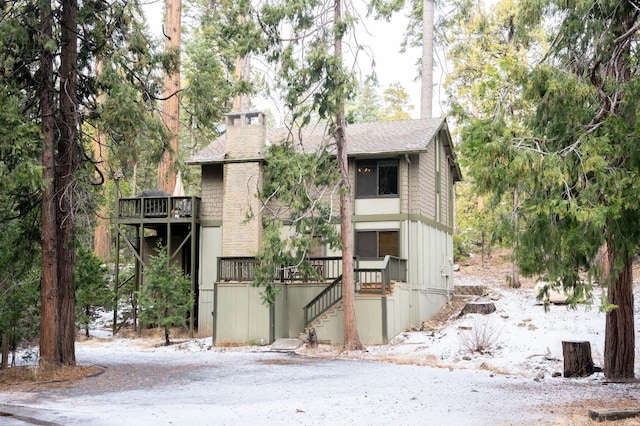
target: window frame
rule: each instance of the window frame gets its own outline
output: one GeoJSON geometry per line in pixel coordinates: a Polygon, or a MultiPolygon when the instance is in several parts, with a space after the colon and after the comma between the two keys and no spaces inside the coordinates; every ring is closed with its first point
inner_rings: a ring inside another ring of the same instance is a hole
{"type": "Polygon", "coordinates": [[[384,259],[385,255],[381,255],[380,246],[380,233],[395,233],[396,237],[396,254],[388,254],[395,257],[400,257],[400,230],[396,228],[390,229],[370,229],[354,230],[354,254],[362,260],[379,260],[384,259]],[[376,245],[375,249],[376,255],[375,257],[368,255],[362,255],[359,249],[360,238],[362,238],[363,234],[371,234],[375,232],[375,241],[376,245]]]}
{"type": "Polygon", "coordinates": [[[356,159],[355,164],[355,199],[361,199],[384,198],[400,198],[400,162],[398,158],[380,158],[378,159],[356,159]],[[395,193],[391,193],[381,194],[381,186],[380,182],[381,178],[380,174],[381,166],[383,162],[393,162],[396,170],[395,181],[395,193]],[[359,171],[361,167],[370,167],[374,168],[375,176],[375,193],[368,193],[372,188],[372,179],[370,176],[367,180],[359,171]],[[365,191],[365,193],[361,193],[361,191],[365,191]]]}

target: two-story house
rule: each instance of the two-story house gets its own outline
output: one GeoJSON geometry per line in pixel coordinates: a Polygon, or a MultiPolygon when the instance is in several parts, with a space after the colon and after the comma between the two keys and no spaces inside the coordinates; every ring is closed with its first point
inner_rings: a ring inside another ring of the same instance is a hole
{"type": "MultiPolygon", "coordinates": [[[[462,178],[452,150],[452,141],[445,119],[428,119],[351,124],[347,126],[347,147],[353,202],[354,243],[356,260],[355,280],[356,288],[355,304],[358,332],[363,344],[379,344],[433,316],[450,298],[453,292],[452,273],[453,260],[454,184],[462,178]]],[[[340,276],[341,272],[341,254],[320,246],[312,255],[321,279],[289,275],[280,277],[278,285],[283,286],[274,305],[266,306],[261,302],[260,289],[251,286],[252,270],[262,237],[262,221],[259,215],[247,221],[246,211],[260,211],[260,202],[255,195],[264,161],[264,149],[267,144],[278,144],[288,133],[288,129],[267,129],[264,116],[260,111],[227,114],[225,133],[200,152],[191,157],[187,163],[202,167],[200,219],[198,295],[198,331],[200,335],[213,335],[216,344],[243,344],[286,337],[296,337],[308,327],[314,327],[319,340],[341,344],[343,331],[340,276]]],[[[326,136],[320,128],[297,131],[298,143],[311,150],[326,136]]]]}

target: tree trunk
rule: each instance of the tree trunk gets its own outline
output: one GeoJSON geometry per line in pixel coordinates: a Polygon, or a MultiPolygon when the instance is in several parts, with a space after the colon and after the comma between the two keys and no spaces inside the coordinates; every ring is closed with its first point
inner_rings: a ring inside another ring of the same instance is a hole
{"type": "Polygon", "coordinates": [[[0,369],[7,369],[8,367],[9,340],[8,337],[7,333],[2,333],[1,338],[1,351],[0,349],[1,354],[0,369]]]}
{"type": "Polygon", "coordinates": [[[86,305],[85,308],[85,337],[88,338],[90,337],[90,313],[91,315],[90,305],[86,305]]]}
{"type": "Polygon", "coordinates": [[[71,366],[75,365],[75,297],[74,274],[76,259],[75,234],[76,220],[75,214],[78,202],[75,198],[75,176],[79,166],[78,127],[79,123],[77,89],[78,85],[77,56],[78,47],[77,22],[78,5],[76,0],[64,0],[62,4],[61,33],[60,84],[61,89],[60,100],[60,142],[58,148],[56,182],[57,193],[58,255],[58,277],[60,312],[60,330],[61,364],[71,366]]]}
{"type": "MultiPolygon", "coordinates": [[[[347,144],[345,129],[346,124],[345,119],[344,104],[342,100],[338,100],[337,105],[335,137],[337,149],[337,157],[342,189],[340,195],[341,229],[343,276],[342,280],[343,292],[344,320],[344,349],[349,350],[363,350],[357,331],[355,312],[355,293],[353,255],[354,255],[353,243],[352,204],[351,188],[348,169],[347,144]]],[[[336,33],[334,41],[335,56],[342,65],[342,43],[340,34],[336,33]]],[[[334,25],[338,25],[342,18],[341,13],[341,0],[335,0],[335,20],[334,25]]]]}
{"type": "MultiPolygon", "coordinates": [[[[611,274],[615,274],[615,278],[609,280],[608,293],[608,303],[618,306],[606,314],[604,361],[604,369],[605,377],[609,380],[625,380],[634,379],[635,348],[634,305],[632,267],[632,257],[626,252],[621,254],[623,258],[623,267],[618,273],[616,269],[611,270],[611,274]]],[[[616,265],[616,254],[614,249],[615,245],[608,243],[608,265],[616,265]]]]}
{"type": "Polygon", "coordinates": [[[96,216],[96,225],[94,231],[94,240],[93,249],[94,253],[101,261],[107,263],[110,259],[110,241],[111,241],[109,229],[110,222],[109,219],[109,210],[106,204],[101,206],[100,206],[96,216]]]}
{"type": "Polygon", "coordinates": [[[420,119],[432,118],[433,89],[433,45],[434,23],[434,0],[423,0],[423,35],[422,58],[421,75],[422,73],[421,86],[421,106],[420,119]]]}
{"type": "Polygon", "coordinates": [[[45,185],[42,196],[41,243],[42,256],[41,287],[40,293],[41,301],[41,315],[39,348],[40,352],[39,363],[42,368],[54,367],[60,365],[59,328],[57,262],[56,208],[55,195],[55,141],[53,63],[53,55],[45,45],[51,40],[53,20],[50,0],[40,0],[40,28],[42,40],[41,48],[39,93],[42,118],[41,128],[42,128],[44,147],[42,155],[42,177],[45,185]]]}
{"type": "Polygon", "coordinates": [[[519,273],[519,268],[517,263],[516,254],[518,245],[518,241],[517,237],[518,233],[518,190],[517,185],[514,188],[513,196],[514,232],[515,237],[514,239],[512,265],[512,276],[509,285],[511,288],[515,288],[517,289],[521,287],[521,283],[519,273]]]}
{"type": "MultiPolygon", "coordinates": [[[[162,106],[162,119],[171,135],[170,147],[164,151],[158,168],[158,189],[173,195],[176,183],[176,169],[175,165],[178,155],[179,110],[180,72],[179,63],[172,72],[165,72],[163,86],[165,99],[162,106]]],[[[165,53],[176,52],[179,58],[181,39],[181,0],[165,0],[165,53]]]]}
{"type": "MultiPolygon", "coordinates": [[[[100,207],[96,215],[96,225],[94,231],[94,254],[102,261],[106,263],[110,258],[110,224],[108,203],[104,202],[100,207]]],[[[106,180],[107,176],[107,169],[105,166],[107,158],[106,153],[107,144],[105,134],[97,127],[94,136],[94,157],[96,162],[95,166],[97,170],[96,174],[99,180],[101,178],[106,180]]],[[[96,66],[96,73],[98,77],[102,74],[102,62],[98,62],[96,66]]],[[[103,104],[105,100],[105,94],[101,92],[97,99],[97,104],[103,104]]],[[[103,192],[106,192],[105,186],[103,185],[103,192]]]]}
{"type": "Polygon", "coordinates": [[[564,362],[564,378],[575,377],[585,377],[593,374],[595,370],[592,359],[590,342],[586,341],[578,341],[574,342],[570,341],[562,341],[562,345],[564,362]]]}
{"type": "MultiPolygon", "coordinates": [[[[235,77],[238,81],[250,81],[251,57],[248,55],[242,58],[240,57],[236,58],[235,77]]],[[[250,102],[249,97],[245,94],[239,94],[234,98],[233,111],[236,112],[248,111],[250,107],[250,102]]],[[[239,19],[239,24],[244,23],[245,18],[241,16],[239,19]]]]}

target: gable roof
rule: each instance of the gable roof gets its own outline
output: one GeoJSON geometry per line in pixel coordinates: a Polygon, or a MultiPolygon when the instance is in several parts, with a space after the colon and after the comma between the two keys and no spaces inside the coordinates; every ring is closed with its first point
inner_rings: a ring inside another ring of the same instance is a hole
{"type": "MultiPolygon", "coordinates": [[[[347,142],[347,153],[348,157],[380,156],[388,154],[400,155],[426,152],[430,142],[439,132],[443,132],[443,142],[447,153],[452,161],[451,165],[454,170],[454,179],[458,182],[461,178],[460,170],[455,160],[452,144],[445,117],[425,119],[374,122],[349,124],[346,128],[347,142]]],[[[327,136],[327,129],[324,125],[294,129],[283,128],[275,129],[267,129],[267,144],[277,144],[285,140],[291,140],[296,147],[302,151],[314,153],[323,143],[328,146],[330,151],[335,151],[333,136],[327,136]]],[[[188,159],[188,165],[226,163],[226,140],[223,134],[202,150],[188,159]]]]}

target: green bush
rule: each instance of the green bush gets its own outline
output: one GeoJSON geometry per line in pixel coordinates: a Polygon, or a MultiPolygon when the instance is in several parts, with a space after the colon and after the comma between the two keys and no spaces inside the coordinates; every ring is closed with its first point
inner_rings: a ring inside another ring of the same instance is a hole
{"type": "Polygon", "coordinates": [[[468,259],[471,253],[471,245],[463,236],[459,235],[453,235],[453,246],[454,262],[460,262],[468,259]]]}

